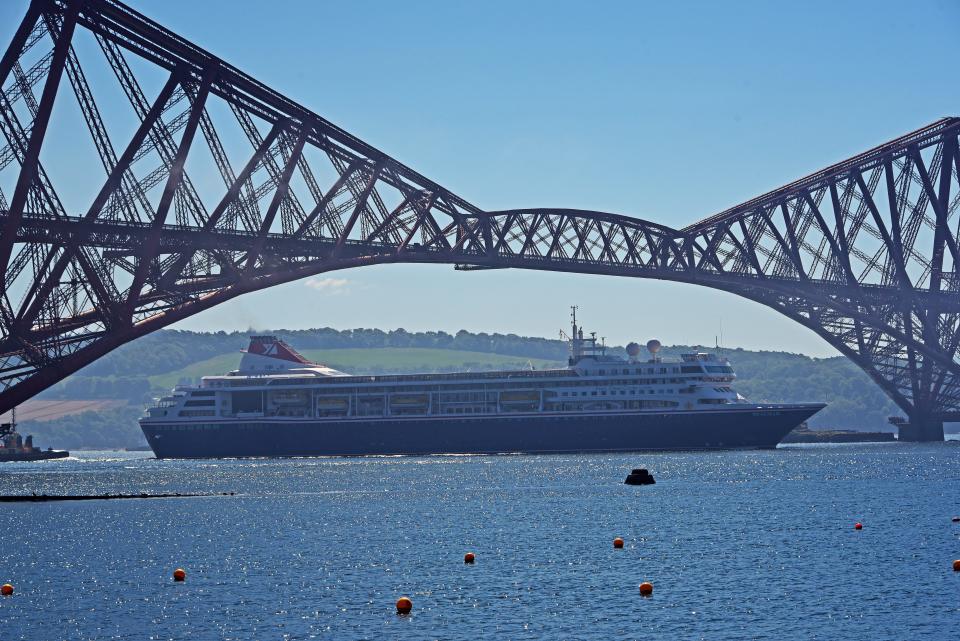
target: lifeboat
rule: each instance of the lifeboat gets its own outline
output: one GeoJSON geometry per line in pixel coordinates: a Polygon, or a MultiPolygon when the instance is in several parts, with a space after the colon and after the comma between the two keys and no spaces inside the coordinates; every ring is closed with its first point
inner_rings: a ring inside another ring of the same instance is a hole
{"type": "Polygon", "coordinates": [[[428,396],[425,394],[417,394],[415,395],[396,395],[391,398],[391,406],[422,406],[428,404],[428,396]]]}
{"type": "Polygon", "coordinates": [[[538,391],[518,391],[516,392],[501,392],[500,397],[500,402],[539,402],[540,397],[538,391]]]}
{"type": "Polygon", "coordinates": [[[307,403],[307,392],[297,390],[273,391],[271,398],[274,403],[278,405],[301,405],[307,403]]]}

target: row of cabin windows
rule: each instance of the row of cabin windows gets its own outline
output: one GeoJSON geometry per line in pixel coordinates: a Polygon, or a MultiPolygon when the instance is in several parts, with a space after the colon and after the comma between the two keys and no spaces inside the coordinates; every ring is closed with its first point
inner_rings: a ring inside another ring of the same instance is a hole
{"type": "Polygon", "coordinates": [[[614,401],[607,402],[601,401],[581,401],[572,399],[569,401],[559,401],[554,403],[551,408],[553,410],[568,411],[578,411],[594,409],[639,409],[662,408],[670,408],[679,406],[679,402],[668,400],[636,400],[614,401]]]}
{"type": "Polygon", "coordinates": [[[545,382],[544,385],[550,387],[579,386],[590,386],[605,385],[609,386],[624,385],[641,385],[664,384],[668,383],[675,384],[681,384],[701,380],[701,377],[690,377],[686,378],[655,378],[633,379],[613,379],[601,381],[589,380],[570,382],[545,382]]]}
{"type": "MultiPolygon", "coordinates": [[[[599,391],[592,391],[588,394],[586,391],[580,392],[560,392],[560,396],[579,396],[618,395],[625,395],[629,392],[625,390],[612,390],[608,392],[597,393],[599,391]]],[[[676,391],[683,392],[685,390],[663,389],[655,390],[651,389],[646,392],[648,395],[659,394],[674,394],[676,391]]],[[[642,394],[644,392],[641,391],[638,393],[642,394]]]]}
{"type": "Polygon", "coordinates": [[[177,425],[168,425],[162,426],[162,429],[170,431],[188,431],[211,430],[216,429],[221,426],[213,424],[181,424],[177,425]]]}
{"type": "MultiPolygon", "coordinates": [[[[678,372],[697,372],[701,371],[700,366],[690,365],[684,365],[679,367],[649,367],[645,369],[641,367],[634,369],[623,368],[623,373],[628,375],[631,374],[675,374],[678,372]]],[[[607,376],[607,369],[596,370],[600,376],[607,376]]],[[[612,369],[609,373],[614,374],[618,373],[618,369],[612,369]]]]}
{"type": "MultiPolygon", "coordinates": [[[[646,369],[638,368],[634,370],[625,368],[621,370],[623,375],[638,374],[653,374],[657,373],[661,374],[672,373],[699,373],[703,371],[699,365],[683,365],[685,366],[673,367],[648,368],[646,369]]],[[[732,373],[732,367],[726,366],[708,366],[707,371],[719,372],[723,371],[732,373]]],[[[607,374],[607,369],[599,369],[597,374],[602,376],[607,374]]],[[[609,372],[612,376],[618,373],[618,369],[613,369],[609,372]]]]}

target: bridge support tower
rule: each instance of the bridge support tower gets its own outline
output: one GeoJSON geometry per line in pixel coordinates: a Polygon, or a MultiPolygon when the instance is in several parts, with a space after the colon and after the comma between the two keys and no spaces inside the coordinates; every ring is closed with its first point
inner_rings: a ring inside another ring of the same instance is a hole
{"type": "Polygon", "coordinates": [[[906,419],[895,417],[891,418],[891,423],[898,427],[898,440],[906,442],[944,442],[944,420],[927,414],[913,413],[906,419]]]}
{"type": "Polygon", "coordinates": [[[944,441],[944,428],[943,421],[938,419],[929,417],[918,416],[910,418],[909,422],[901,426],[899,432],[899,440],[903,441],[918,442],[933,442],[944,441]]]}

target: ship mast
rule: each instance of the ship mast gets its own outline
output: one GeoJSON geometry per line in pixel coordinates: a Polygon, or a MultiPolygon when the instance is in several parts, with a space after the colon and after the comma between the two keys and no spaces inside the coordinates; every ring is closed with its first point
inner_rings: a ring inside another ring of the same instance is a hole
{"type": "Polygon", "coordinates": [[[582,328],[578,328],[576,314],[578,307],[577,305],[572,305],[571,308],[572,333],[570,339],[571,353],[570,364],[572,365],[579,361],[582,356],[582,328]]]}
{"type": "Polygon", "coordinates": [[[602,347],[598,347],[597,342],[596,332],[591,332],[589,338],[585,338],[583,328],[577,324],[576,313],[579,307],[575,305],[570,307],[571,311],[571,317],[572,331],[569,337],[561,330],[561,337],[569,339],[571,355],[569,361],[570,366],[574,365],[586,356],[591,356],[595,357],[605,355],[605,343],[602,347]]]}

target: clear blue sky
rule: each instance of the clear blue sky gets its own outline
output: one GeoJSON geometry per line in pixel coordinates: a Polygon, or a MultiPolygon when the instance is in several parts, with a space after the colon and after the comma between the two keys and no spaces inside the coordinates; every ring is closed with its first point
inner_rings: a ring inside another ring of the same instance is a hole
{"type": "MultiPolygon", "coordinates": [[[[131,3],[135,8],[319,113],[484,209],[551,206],[604,210],[682,226],[939,118],[959,114],[960,1],[668,3],[478,2],[265,2],[169,0],[131,3]]],[[[643,280],[512,271],[458,273],[450,267],[384,266],[334,273],[252,294],[186,320],[179,327],[205,330],[318,326],[495,331],[552,337],[567,321],[567,306],[576,302],[586,325],[615,342],[656,337],[667,343],[712,343],[722,326],[726,345],[830,355],[834,352],[814,334],[757,304],[705,288],[643,280]]],[[[5,45],[27,6],[26,0],[0,2],[0,39],[5,45]]]]}

